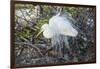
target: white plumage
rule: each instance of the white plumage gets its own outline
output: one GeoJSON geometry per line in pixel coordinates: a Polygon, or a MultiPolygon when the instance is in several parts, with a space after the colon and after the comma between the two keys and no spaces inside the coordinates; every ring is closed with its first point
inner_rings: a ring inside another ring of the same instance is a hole
{"type": "Polygon", "coordinates": [[[54,16],[49,20],[49,24],[45,24],[41,27],[43,32],[43,36],[46,38],[51,38],[57,35],[61,35],[68,36],[76,37],[78,33],[78,31],[74,28],[73,27],[70,21],[69,21],[67,16],[63,15],[60,15],[58,12],[58,14],[54,16]]]}

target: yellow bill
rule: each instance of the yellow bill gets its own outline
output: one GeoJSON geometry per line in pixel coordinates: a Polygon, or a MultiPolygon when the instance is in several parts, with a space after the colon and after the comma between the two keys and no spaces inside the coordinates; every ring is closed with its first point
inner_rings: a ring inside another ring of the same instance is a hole
{"type": "Polygon", "coordinates": [[[41,31],[34,37],[37,38],[43,31],[44,30],[39,30],[41,31]]]}

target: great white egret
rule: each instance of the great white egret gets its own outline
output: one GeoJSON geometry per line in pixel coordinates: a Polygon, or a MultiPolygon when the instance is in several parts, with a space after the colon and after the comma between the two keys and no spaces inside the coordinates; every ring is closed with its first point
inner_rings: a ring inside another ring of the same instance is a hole
{"type": "Polygon", "coordinates": [[[70,16],[66,15],[62,14],[62,15],[59,13],[54,16],[49,20],[49,24],[46,24],[42,25],[41,30],[37,35],[36,37],[39,36],[43,31],[43,36],[46,38],[53,38],[55,36],[60,35],[69,36],[76,37],[78,33],[78,31],[74,28],[73,28],[72,24],[68,18],[70,16]]]}
{"type": "Polygon", "coordinates": [[[59,53],[58,54],[57,56],[55,54],[56,58],[58,56],[61,57],[66,57],[64,54],[64,48],[68,48],[69,49],[70,48],[68,42],[67,38],[68,36],[75,37],[77,36],[78,32],[73,26],[71,22],[72,19],[73,21],[73,18],[67,13],[68,14],[63,14],[59,13],[54,16],[52,17],[51,18],[49,21],[49,24],[44,24],[41,28],[41,32],[38,33],[36,37],[40,35],[41,33],[42,32],[43,32],[43,36],[48,39],[51,39],[51,46],[54,47],[54,51],[59,53]]]}

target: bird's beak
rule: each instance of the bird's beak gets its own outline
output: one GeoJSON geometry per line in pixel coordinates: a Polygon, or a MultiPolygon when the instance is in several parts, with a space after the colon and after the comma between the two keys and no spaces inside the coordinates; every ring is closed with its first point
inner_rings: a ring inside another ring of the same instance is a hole
{"type": "Polygon", "coordinates": [[[42,30],[38,31],[40,32],[34,37],[36,38],[44,31],[42,30]]]}

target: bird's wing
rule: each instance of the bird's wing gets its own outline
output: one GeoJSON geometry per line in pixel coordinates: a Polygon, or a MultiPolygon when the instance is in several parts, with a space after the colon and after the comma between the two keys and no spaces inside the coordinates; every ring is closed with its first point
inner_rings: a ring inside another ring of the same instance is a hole
{"type": "Polygon", "coordinates": [[[58,23],[58,27],[61,32],[62,35],[70,36],[74,37],[77,36],[78,32],[76,29],[74,29],[70,22],[66,19],[61,19],[58,23]]]}
{"type": "Polygon", "coordinates": [[[70,36],[74,37],[77,36],[78,32],[77,30],[73,28],[69,20],[68,20],[64,17],[58,16],[54,16],[54,18],[53,16],[49,22],[49,24],[52,28],[56,29],[56,31],[63,35],[70,36]]]}

